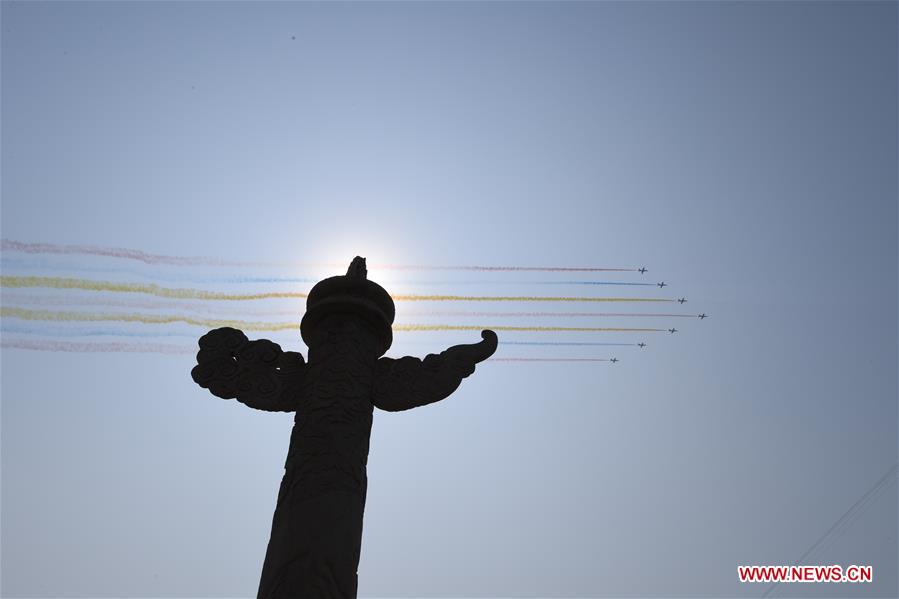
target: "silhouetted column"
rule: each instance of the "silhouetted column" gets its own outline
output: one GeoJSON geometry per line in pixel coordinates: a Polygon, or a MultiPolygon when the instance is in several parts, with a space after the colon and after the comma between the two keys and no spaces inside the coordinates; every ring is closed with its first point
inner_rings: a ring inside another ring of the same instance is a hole
{"type": "Polygon", "coordinates": [[[494,353],[498,341],[495,332],[483,330],[481,343],[458,345],[423,359],[408,357],[397,359],[382,357],[392,343],[393,301],[384,289],[368,279],[364,258],[355,257],[345,275],[325,279],[314,286],[307,298],[307,310],[301,324],[302,338],[309,347],[308,364],[299,353],[282,351],[279,345],[267,340],[249,341],[241,331],[228,327],[212,330],[199,339],[198,365],[191,370],[194,381],[220,398],[235,399],[253,408],[269,411],[294,411],[295,419],[258,593],[259,598],[294,598],[355,597],[367,482],[366,467],[374,406],[387,411],[405,410],[444,399],[457,389],[463,379],[473,373],[476,365],[494,353]]]}

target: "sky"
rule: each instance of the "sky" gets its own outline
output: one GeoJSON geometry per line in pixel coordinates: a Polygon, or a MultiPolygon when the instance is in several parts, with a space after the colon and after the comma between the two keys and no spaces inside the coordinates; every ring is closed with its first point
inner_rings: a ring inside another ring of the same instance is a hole
{"type": "MultiPolygon", "coordinates": [[[[299,324],[303,299],[238,301],[159,298],[146,285],[223,293],[304,292],[319,278],[342,273],[355,255],[367,257],[370,277],[395,294],[649,298],[666,302],[397,301],[397,324],[663,329],[659,331],[498,331],[502,345],[449,399],[405,413],[375,412],[358,591],[361,597],[886,597],[897,595],[897,38],[896,2],[722,2],[30,3],[0,3],[2,258],[0,593],[5,597],[255,597],[289,438],[292,415],[256,412],[210,395],[190,380],[197,340],[216,318],[299,324]],[[872,565],[871,584],[745,584],[737,580],[738,565],[786,565],[872,565]],[[209,257],[225,264],[44,251],[30,244],[130,249],[154,256],[209,257]],[[87,313],[176,314],[183,320],[169,323],[77,320],[87,313]],[[458,265],[620,268],[624,271],[447,270],[458,265]],[[142,290],[86,289],[84,280],[143,285],[142,290]],[[679,313],[677,317],[574,316],[570,313],[679,313]],[[82,288],[54,288],[49,279],[79,278],[82,288]],[[524,343],[624,343],[629,345],[528,345],[524,343]]],[[[423,355],[479,339],[477,330],[397,331],[388,356],[423,355]]],[[[297,329],[246,331],[306,355],[297,329]]]]}

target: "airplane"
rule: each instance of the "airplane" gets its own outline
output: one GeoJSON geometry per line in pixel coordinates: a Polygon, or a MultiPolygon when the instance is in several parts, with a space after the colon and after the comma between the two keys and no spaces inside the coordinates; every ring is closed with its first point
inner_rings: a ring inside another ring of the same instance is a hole
{"type": "Polygon", "coordinates": [[[708,316],[704,313],[703,313],[699,315],[698,314],[698,318],[703,319],[707,317],[708,316]]]}
{"type": "Polygon", "coordinates": [[[641,342],[637,344],[641,349],[645,347],[647,345],[643,342],[641,342]]]}
{"type": "Polygon", "coordinates": [[[669,333],[673,333],[677,332],[677,329],[675,328],[670,328],[672,329],[668,329],[669,333]]]}
{"type": "Polygon", "coordinates": [[[687,300],[683,297],[677,300],[680,304],[684,304],[687,300]]]}
{"type": "Polygon", "coordinates": [[[643,274],[648,271],[647,270],[644,266],[637,270],[642,274],[643,274]]]}
{"type": "Polygon", "coordinates": [[[662,288],[666,286],[666,283],[664,281],[657,284],[660,288],[662,288]]]}
{"type": "Polygon", "coordinates": [[[615,363],[619,360],[618,359],[614,357],[610,359],[610,362],[615,363]]]}

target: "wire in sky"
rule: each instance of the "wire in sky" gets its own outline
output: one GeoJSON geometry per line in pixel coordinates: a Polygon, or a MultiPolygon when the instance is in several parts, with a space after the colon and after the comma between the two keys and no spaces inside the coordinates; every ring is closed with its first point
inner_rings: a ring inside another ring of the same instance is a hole
{"type": "MultiPolygon", "coordinates": [[[[876,497],[880,491],[896,479],[899,468],[899,462],[895,462],[874,485],[870,488],[847,510],[837,520],[822,536],[813,543],[811,547],[798,558],[792,565],[795,566],[799,565],[820,546],[824,546],[831,536],[858,512],[862,509],[876,497]]],[[[762,598],[768,597],[780,583],[775,581],[763,594],[762,598]]]]}

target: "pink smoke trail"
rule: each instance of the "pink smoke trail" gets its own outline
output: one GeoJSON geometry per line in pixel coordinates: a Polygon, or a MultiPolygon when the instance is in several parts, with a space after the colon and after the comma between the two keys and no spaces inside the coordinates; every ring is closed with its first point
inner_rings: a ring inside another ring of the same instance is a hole
{"type": "Polygon", "coordinates": [[[174,354],[194,354],[198,351],[181,345],[109,342],[100,343],[18,339],[3,339],[0,343],[0,347],[7,348],[24,349],[46,351],[83,352],[98,352],[117,353],[124,352],[174,354]]]}
{"type": "MultiPolygon", "coordinates": [[[[194,256],[193,257],[152,254],[133,249],[82,245],[64,245],[41,243],[29,243],[3,239],[0,243],[0,250],[36,254],[72,254],[93,255],[135,260],[150,264],[225,266],[254,266],[301,265],[296,262],[249,262],[229,261],[218,258],[194,256]]],[[[388,265],[372,264],[367,267],[372,270],[444,270],[489,272],[496,271],[567,272],[637,272],[635,268],[578,267],[558,266],[498,266],[476,265],[388,265]]],[[[336,266],[330,263],[314,264],[304,263],[305,266],[336,266]]]]}
{"type": "MultiPolygon", "coordinates": [[[[5,348],[60,352],[121,353],[152,353],[174,355],[187,355],[196,353],[197,349],[179,345],[165,344],[107,342],[76,342],[45,340],[5,339],[0,342],[0,347],[5,348]]],[[[610,359],[588,358],[516,358],[490,358],[488,362],[608,362],[610,359]]]]}

